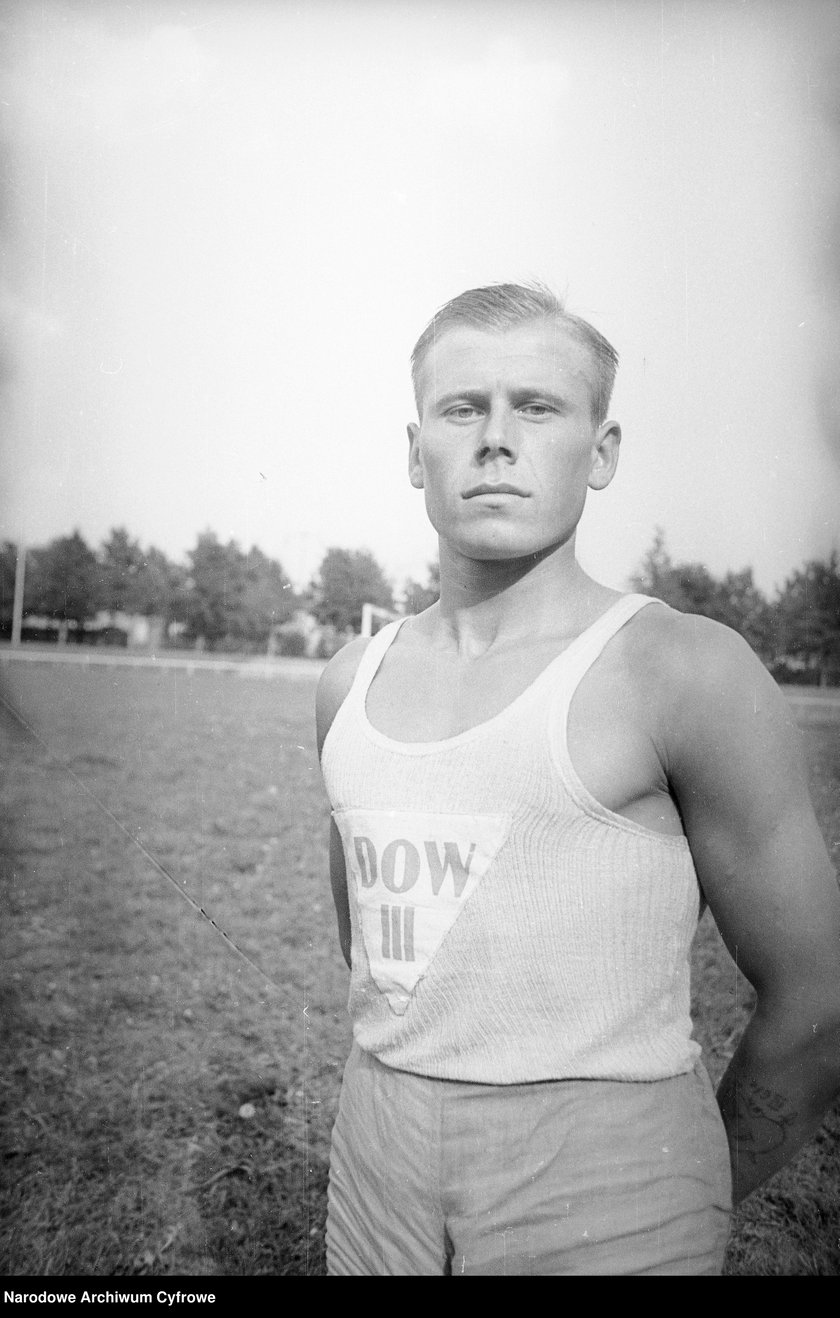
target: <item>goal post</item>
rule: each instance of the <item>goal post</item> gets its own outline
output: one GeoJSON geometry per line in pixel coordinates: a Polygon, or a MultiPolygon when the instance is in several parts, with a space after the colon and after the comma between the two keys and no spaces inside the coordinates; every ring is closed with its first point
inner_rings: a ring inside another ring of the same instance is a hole
{"type": "Polygon", "coordinates": [[[374,633],[374,620],[379,621],[382,625],[403,616],[396,612],[367,602],[362,607],[361,627],[360,636],[370,638],[374,633]]]}

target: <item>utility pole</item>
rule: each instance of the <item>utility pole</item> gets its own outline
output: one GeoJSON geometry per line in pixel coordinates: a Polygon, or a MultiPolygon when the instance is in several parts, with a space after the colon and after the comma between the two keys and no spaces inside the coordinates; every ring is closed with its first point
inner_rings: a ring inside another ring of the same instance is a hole
{"type": "Polygon", "coordinates": [[[21,638],[23,607],[26,548],[24,543],[21,539],[18,543],[17,552],[13,613],[11,645],[16,647],[21,644],[21,638]]]}

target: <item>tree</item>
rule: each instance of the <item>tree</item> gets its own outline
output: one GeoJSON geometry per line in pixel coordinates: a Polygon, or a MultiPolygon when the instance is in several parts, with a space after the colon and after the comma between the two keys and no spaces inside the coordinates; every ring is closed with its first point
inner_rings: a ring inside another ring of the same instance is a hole
{"type": "Polygon", "coordinates": [[[632,589],[654,596],[680,611],[708,614],[714,606],[717,584],[704,565],[697,563],[674,564],[665,547],[664,531],[657,527],[651,548],[644,557],[640,570],[631,580],[632,589]]]}
{"type": "Polygon", "coordinates": [[[137,612],[147,617],[159,617],[168,623],[183,614],[185,610],[187,571],[183,565],[171,562],[161,550],[150,546],[143,554],[136,589],[137,612]]]}
{"type": "Polygon", "coordinates": [[[440,598],[440,569],[438,561],[428,565],[428,574],[426,584],[422,585],[412,579],[406,580],[403,590],[403,606],[406,613],[417,614],[428,608],[440,598]]]}
{"type": "Polygon", "coordinates": [[[701,614],[724,624],[739,632],[763,658],[770,660],[773,650],[773,620],[770,605],[754,582],[751,567],[728,573],[718,581],[702,563],[674,563],[666,549],[662,528],[657,528],[652,546],[643,559],[640,569],[630,581],[633,589],[660,599],[674,608],[684,612],[701,614]]]}
{"type": "Polygon", "coordinates": [[[214,532],[208,530],[199,536],[196,547],[188,553],[190,565],[183,602],[188,634],[212,647],[227,636],[241,634],[243,605],[247,582],[246,559],[236,542],[231,540],[226,546],[220,543],[214,532]]]}
{"type": "Polygon", "coordinates": [[[0,546],[0,626],[10,626],[12,622],[17,559],[17,547],[13,542],[5,541],[0,546]]]}
{"type": "Polygon", "coordinates": [[[99,558],[101,572],[99,601],[102,608],[111,613],[122,613],[133,614],[142,612],[142,577],[144,558],[139,542],[131,539],[126,529],[122,527],[112,529],[109,538],[101,546],[99,558]]]}
{"type": "Polygon", "coordinates": [[[241,633],[243,639],[262,644],[266,643],[274,627],[288,621],[297,606],[298,601],[280,563],[267,557],[258,547],[254,546],[248,553],[245,564],[245,588],[242,602],[241,633]]]}
{"type": "Polygon", "coordinates": [[[783,653],[803,660],[808,668],[817,672],[820,685],[840,683],[840,562],[836,548],[826,561],[810,560],[790,577],[780,593],[777,606],[780,620],[780,648],[783,653]]]}
{"type": "Polygon", "coordinates": [[[60,636],[66,636],[68,622],[75,622],[81,631],[85,621],[95,616],[98,604],[100,585],[100,570],[96,557],[76,529],[71,536],[57,538],[44,548],[32,550],[25,582],[24,612],[45,615],[61,623],[60,636]]]}
{"type": "Polygon", "coordinates": [[[132,539],[125,528],[114,528],[101,547],[99,556],[100,570],[99,606],[110,612],[161,618],[166,624],[182,609],[185,591],[186,571],[182,566],[169,561],[163,552],[153,547],[143,550],[137,540],[132,539]]]}
{"type": "Polygon", "coordinates": [[[769,662],[775,657],[777,625],[775,608],[755,585],[751,568],[745,568],[738,572],[727,572],[720,583],[717,599],[717,619],[740,633],[765,662],[769,662]]]}
{"type": "Polygon", "coordinates": [[[368,550],[348,550],[334,547],[327,550],[316,577],[310,586],[313,610],[320,624],[334,626],[338,631],[361,630],[362,605],[367,602],[382,608],[393,609],[393,595],[382,569],[368,550]]]}

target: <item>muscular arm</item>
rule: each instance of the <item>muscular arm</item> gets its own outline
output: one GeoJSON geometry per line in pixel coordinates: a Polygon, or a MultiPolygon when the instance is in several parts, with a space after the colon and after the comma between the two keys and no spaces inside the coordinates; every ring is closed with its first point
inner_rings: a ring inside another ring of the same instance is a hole
{"type": "Polygon", "coordinates": [[[781,1167],[815,1132],[840,1083],[840,893],[811,805],[800,755],[798,733],[785,698],[740,638],[705,619],[683,618],[672,651],[668,728],[662,730],[669,778],[680,809],[702,887],[730,953],[757,992],[757,1006],[717,1093],[730,1144],[735,1204],[781,1167]]]}
{"type": "MultiPolygon", "coordinates": [[[[349,691],[368,640],[360,638],[341,649],[328,664],[320,678],[316,699],[317,744],[320,758],[328,731],[339,708],[349,691]]],[[[329,852],[330,862],[330,880],[337,917],[340,946],[347,965],[351,966],[351,931],[345,862],[342,842],[335,822],[331,819],[329,852]]]]}

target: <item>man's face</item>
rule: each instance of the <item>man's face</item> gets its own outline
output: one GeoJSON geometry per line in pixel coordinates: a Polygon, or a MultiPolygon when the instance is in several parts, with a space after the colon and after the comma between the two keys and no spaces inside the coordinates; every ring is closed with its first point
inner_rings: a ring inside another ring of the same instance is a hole
{"type": "Polygon", "coordinates": [[[588,351],[555,320],[539,320],[499,333],[458,325],[446,331],[421,367],[422,420],[409,426],[411,484],[424,489],[428,514],[441,539],[469,558],[500,560],[533,555],[570,540],[582,513],[588,488],[603,488],[611,480],[617,460],[620,432],[614,422],[596,423],[593,413],[593,366],[588,351]]]}

